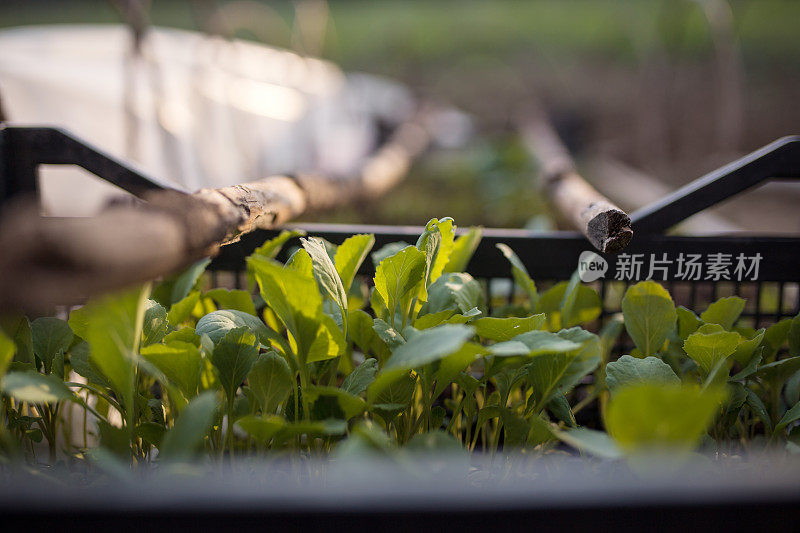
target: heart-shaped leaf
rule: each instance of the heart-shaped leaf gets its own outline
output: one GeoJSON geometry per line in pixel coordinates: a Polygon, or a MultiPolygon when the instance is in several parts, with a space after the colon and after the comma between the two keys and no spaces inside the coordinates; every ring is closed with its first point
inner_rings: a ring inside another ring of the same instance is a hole
{"type": "Polygon", "coordinates": [[[294,374],[286,360],[280,355],[272,350],[259,357],[253,365],[248,375],[249,393],[255,396],[264,414],[275,414],[276,410],[287,398],[295,385],[294,374]]]}
{"type": "Polygon", "coordinates": [[[635,384],[645,383],[664,384],[680,384],[680,380],[670,366],[656,357],[651,356],[643,359],[635,358],[628,355],[623,355],[616,362],[612,362],[606,365],[606,382],[609,389],[613,394],[618,388],[635,384]]]}
{"type": "Polygon", "coordinates": [[[43,362],[45,370],[48,374],[52,372],[53,361],[56,356],[65,352],[69,347],[73,339],[73,333],[68,323],[60,319],[52,317],[39,317],[31,323],[32,344],[35,355],[43,362]]]}
{"type": "Polygon", "coordinates": [[[258,356],[258,350],[256,346],[256,337],[245,327],[231,329],[214,348],[211,361],[218,372],[220,381],[230,404],[232,404],[237,390],[251,370],[258,356]]]}
{"type": "Polygon", "coordinates": [[[622,301],[622,308],[626,329],[638,348],[645,357],[655,354],[663,345],[667,337],[675,326],[677,318],[675,306],[669,293],[659,284],[653,281],[643,281],[628,288],[622,301]]]}

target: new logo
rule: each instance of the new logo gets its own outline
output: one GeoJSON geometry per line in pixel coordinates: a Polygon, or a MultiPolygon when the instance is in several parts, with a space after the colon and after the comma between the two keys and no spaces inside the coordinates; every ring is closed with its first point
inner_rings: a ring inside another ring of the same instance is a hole
{"type": "Polygon", "coordinates": [[[585,251],[580,254],[578,268],[580,280],[587,283],[603,277],[608,270],[608,264],[606,260],[594,252],[590,251],[585,251]]]}

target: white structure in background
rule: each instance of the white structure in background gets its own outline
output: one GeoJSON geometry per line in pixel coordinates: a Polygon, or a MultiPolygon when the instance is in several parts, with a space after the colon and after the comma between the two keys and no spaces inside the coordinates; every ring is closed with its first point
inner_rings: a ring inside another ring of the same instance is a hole
{"type": "MultiPolygon", "coordinates": [[[[0,32],[0,94],[10,122],[17,125],[54,125],[65,129],[113,155],[130,160],[147,173],[190,189],[225,186],[274,174],[319,170],[335,177],[351,174],[377,141],[377,118],[396,124],[412,112],[413,100],[402,86],[367,75],[346,75],[331,63],[248,42],[223,39],[194,32],[154,28],[145,37],[141,59],[132,59],[129,30],[120,25],[68,26],[23,27],[0,32]]],[[[87,176],[82,170],[69,167],[43,167],[40,185],[45,212],[55,215],[87,215],[101,206],[118,189],[87,176]]]]}

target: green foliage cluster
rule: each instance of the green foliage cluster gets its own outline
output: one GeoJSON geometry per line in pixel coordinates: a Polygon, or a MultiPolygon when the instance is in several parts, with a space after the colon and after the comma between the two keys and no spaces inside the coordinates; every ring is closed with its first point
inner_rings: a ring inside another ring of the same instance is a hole
{"type": "Polygon", "coordinates": [[[199,460],[221,465],[245,458],[288,453],[294,458],[353,453],[389,454],[403,446],[503,453],[540,454],[576,450],[604,458],[630,457],[648,451],[737,453],[764,446],[796,451],[800,405],[800,316],[757,331],[741,325],[745,301],[737,297],[720,298],[699,315],[675,304],[663,286],[649,280],[629,287],[622,300],[622,314],[611,318],[597,334],[582,329],[596,322],[602,308],[598,294],[575,276],[540,293],[523,264],[508,246],[498,245],[510,264],[520,299],[487,315],[487,286],[464,272],[482,236],[475,227],[457,237],[452,219],[431,219],[416,244],[394,243],[373,252],[373,235],[354,235],[338,245],[294,231],[267,241],[246,260],[251,290],[203,289],[202,276],[207,260],[168,280],[98,299],[72,311],[66,321],[56,318],[5,317],[0,323],[0,368],[4,423],[0,428],[0,457],[5,464],[41,463],[45,444],[49,462],[89,460],[111,470],[151,464],[165,465],[199,460]],[[624,328],[636,346],[630,353],[611,361],[612,349],[624,328]],[[598,411],[595,427],[580,427],[575,415],[585,409],[598,411]],[[275,259],[282,247],[298,236],[301,244],[284,264],[275,259]],[[357,276],[363,261],[375,263],[373,280],[357,276]]]}

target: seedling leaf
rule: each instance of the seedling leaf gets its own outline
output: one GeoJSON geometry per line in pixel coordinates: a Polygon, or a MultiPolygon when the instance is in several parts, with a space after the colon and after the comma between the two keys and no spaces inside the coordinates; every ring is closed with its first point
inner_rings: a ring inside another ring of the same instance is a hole
{"type": "Polygon", "coordinates": [[[45,375],[31,371],[25,372],[10,372],[3,378],[1,387],[4,393],[20,401],[37,404],[52,404],[62,401],[75,400],[75,396],[62,380],[52,375],[45,375]]]}
{"type": "Polygon", "coordinates": [[[57,318],[51,317],[39,317],[31,323],[32,344],[35,355],[43,362],[45,370],[48,374],[52,372],[53,361],[56,356],[65,352],[69,347],[73,339],[73,333],[67,322],[57,318]]]}
{"type": "Polygon", "coordinates": [[[656,357],[651,356],[643,359],[635,358],[629,355],[623,355],[616,362],[612,362],[606,365],[606,382],[609,389],[613,394],[618,388],[641,383],[666,384],[678,385],[681,381],[670,366],[656,357]]]}
{"type": "Polygon", "coordinates": [[[285,359],[273,350],[259,357],[253,365],[248,375],[249,393],[257,399],[263,413],[268,414],[275,414],[276,410],[287,398],[295,385],[294,375],[285,359]]]}
{"type": "Polygon", "coordinates": [[[668,384],[656,384],[648,383],[620,387],[608,403],[605,421],[608,432],[621,448],[627,451],[638,451],[650,449],[669,448],[689,451],[697,445],[726,398],[727,394],[724,388],[708,388],[702,391],[699,387],[668,384]]]}
{"type": "Polygon", "coordinates": [[[165,433],[158,455],[164,460],[173,461],[184,461],[192,458],[200,447],[213,422],[214,413],[217,407],[215,396],[213,392],[204,392],[191,401],[181,413],[172,429],[165,433]]]}
{"type": "Polygon", "coordinates": [[[626,329],[636,345],[645,357],[655,354],[663,345],[668,335],[675,326],[677,318],[675,306],[669,293],[659,284],[653,281],[643,281],[628,288],[622,301],[622,309],[625,320],[626,329]]]}
{"type": "Polygon", "coordinates": [[[187,399],[191,399],[196,395],[201,371],[201,355],[199,349],[196,345],[179,341],[173,341],[168,344],[156,344],[143,348],[140,352],[142,356],[166,376],[168,380],[177,386],[187,399]]]}
{"type": "Polygon", "coordinates": [[[345,291],[349,291],[355,276],[366,257],[374,245],[375,241],[374,235],[368,234],[358,234],[347,238],[338,248],[334,259],[334,263],[345,291]]]}

